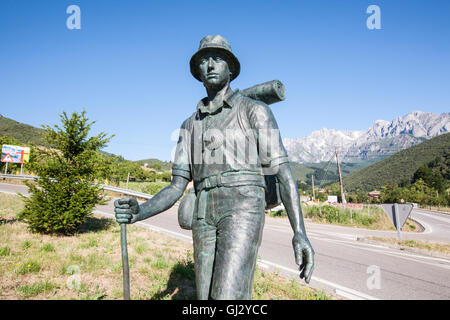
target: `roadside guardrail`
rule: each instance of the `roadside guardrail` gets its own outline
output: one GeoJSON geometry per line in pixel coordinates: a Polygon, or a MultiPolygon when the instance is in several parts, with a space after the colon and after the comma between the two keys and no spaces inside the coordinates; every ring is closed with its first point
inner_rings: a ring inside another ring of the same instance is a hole
{"type": "MultiPolygon", "coordinates": [[[[131,196],[147,199],[149,199],[153,197],[152,195],[128,189],[99,184],[103,190],[115,192],[131,196]]],[[[31,180],[37,180],[40,178],[37,176],[24,175],[6,174],[0,174],[0,178],[7,179],[31,180]]]]}

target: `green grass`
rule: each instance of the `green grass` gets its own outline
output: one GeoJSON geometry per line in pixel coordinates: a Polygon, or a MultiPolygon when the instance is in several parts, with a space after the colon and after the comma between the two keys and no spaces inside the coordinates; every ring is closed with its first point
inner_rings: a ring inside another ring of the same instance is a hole
{"type": "Polygon", "coordinates": [[[15,269],[15,273],[19,275],[24,275],[30,273],[36,273],[40,271],[41,270],[41,266],[38,262],[31,260],[20,263],[19,266],[15,269]]]}
{"type": "MultiPolygon", "coordinates": [[[[302,204],[302,211],[305,218],[310,218],[314,222],[332,224],[377,230],[395,230],[393,225],[384,212],[379,206],[371,206],[370,209],[366,206],[361,210],[352,209],[339,207],[340,206],[320,205],[308,205],[302,204]]],[[[408,219],[402,229],[404,231],[411,231],[409,232],[419,231],[416,225],[412,220],[408,219]]]]}
{"type": "Polygon", "coordinates": [[[22,249],[26,249],[24,250],[31,248],[32,246],[32,242],[28,240],[26,240],[22,242],[22,249]]]}
{"type": "Polygon", "coordinates": [[[169,263],[166,260],[162,254],[158,253],[155,254],[155,259],[151,264],[151,266],[152,268],[161,270],[162,269],[166,269],[169,267],[169,263]]]}
{"type": "Polygon", "coordinates": [[[404,240],[400,241],[394,238],[390,238],[370,237],[369,239],[382,242],[393,244],[401,246],[420,249],[438,253],[446,255],[450,255],[450,244],[434,242],[429,241],[411,240],[404,240]]]}
{"type": "MultiPolygon", "coordinates": [[[[128,189],[153,195],[157,193],[164,188],[170,184],[169,182],[163,182],[158,181],[154,182],[129,182],[128,185],[128,189]]],[[[119,187],[122,188],[126,188],[126,182],[120,182],[119,187]]]]}
{"type": "Polygon", "coordinates": [[[144,254],[149,248],[149,245],[148,244],[144,242],[145,243],[141,243],[137,245],[136,245],[135,249],[136,253],[138,253],[140,255],[144,254]]]}
{"type": "Polygon", "coordinates": [[[24,298],[28,298],[36,296],[42,293],[49,292],[53,291],[53,290],[58,288],[59,287],[55,284],[47,280],[44,281],[31,284],[29,284],[21,285],[17,287],[17,292],[24,298]]]}
{"type": "Polygon", "coordinates": [[[8,256],[12,253],[11,252],[10,248],[7,245],[0,248],[0,256],[8,256]]]}
{"type": "Polygon", "coordinates": [[[54,246],[50,243],[48,243],[44,244],[41,248],[41,251],[46,252],[55,252],[55,250],[54,246]]]}

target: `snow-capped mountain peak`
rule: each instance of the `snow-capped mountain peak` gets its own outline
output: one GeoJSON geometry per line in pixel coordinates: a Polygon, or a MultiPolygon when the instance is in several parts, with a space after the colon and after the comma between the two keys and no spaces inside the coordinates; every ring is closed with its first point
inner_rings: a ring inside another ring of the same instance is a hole
{"type": "Polygon", "coordinates": [[[312,132],[309,136],[300,138],[290,139],[289,138],[283,139],[284,144],[291,160],[303,163],[306,162],[314,162],[329,161],[333,154],[335,146],[339,149],[344,161],[351,162],[366,160],[372,157],[377,157],[389,155],[406,148],[410,147],[423,141],[444,133],[450,132],[450,113],[435,114],[429,112],[413,111],[402,117],[399,117],[391,121],[381,120],[376,120],[372,126],[365,131],[342,131],[324,128],[312,132]]]}

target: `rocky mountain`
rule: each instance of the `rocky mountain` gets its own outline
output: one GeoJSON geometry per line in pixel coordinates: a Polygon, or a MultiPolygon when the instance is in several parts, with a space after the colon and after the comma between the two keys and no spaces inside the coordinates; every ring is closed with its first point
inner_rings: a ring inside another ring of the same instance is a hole
{"type": "Polygon", "coordinates": [[[314,163],[328,161],[334,156],[334,152],[335,146],[338,150],[342,162],[356,162],[368,160],[372,160],[377,158],[382,159],[399,151],[410,147],[439,135],[450,132],[450,113],[437,114],[419,111],[414,111],[404,116],[397,118],[391,121],[377,120],[367,131],[340,131],[332,129],[323,129],[313,132],[307,137],[292,139],[283,139],[284,144],[291,160],[302,163],[314,163]]]}

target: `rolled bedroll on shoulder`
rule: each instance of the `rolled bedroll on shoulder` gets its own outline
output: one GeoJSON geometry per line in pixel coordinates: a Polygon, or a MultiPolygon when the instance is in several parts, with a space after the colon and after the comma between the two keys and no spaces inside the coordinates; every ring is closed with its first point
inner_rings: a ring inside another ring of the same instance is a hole
{"type": "Polygon", "coordinates": [[[260,84],[256,85],[241,91],[241,94],[250,98],[261,101],[267,104],[271,104],[285,100],[285,88],[281,81],[277,80],[273,80],[260,84]]]}

